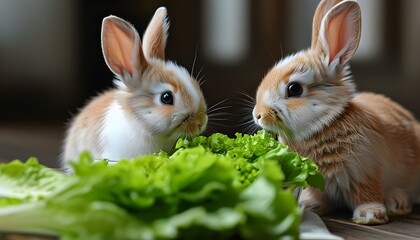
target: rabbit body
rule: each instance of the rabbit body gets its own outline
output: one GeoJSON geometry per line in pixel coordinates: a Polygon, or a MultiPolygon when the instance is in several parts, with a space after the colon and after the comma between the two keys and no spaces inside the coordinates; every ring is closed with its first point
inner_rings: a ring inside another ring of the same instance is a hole
{"type": "Polygon", "coordinates": [[[412,204],[419,192],[420,154],[419,148],[420,144],[420,127],[412,115],[400,106],[383,96],[370,93],[359,93],[348,104],[341,115],[321,131],[306,139],[299,141],[286,141],[294,151],[298,152],[315,160],[326,181],[325,192],[309,188],[308,193],[312,199],[305,203],[322,215],[332,211],[337,207],[348,207],[354,210],[353,220],[358,223],[367,224],[380,224],[388,221],[388,215],[402,215],[409,214],[412,209],[412,204]]]}
{"type": "Polygon", "coordinates": [[[325,192],[310,188],[305,190],[310,197],[304,204],[322,214],[328,213],[338,207],[346,207],[353,210],[353,221],[362,224],[380,224],[388,222],[388,215],[403,215],[411,212],[413,202],[420,192],[420,125],[410,112],[388,98],[381,95],[370,93],[357,93],[350,71],[348,63],[357,48],[360,38],[361,17],[357,1],[321,0],[314,17],[312,46],[309,50],[299,52],[280,61],[269,71],[262,81],[257,92],[256,104],[253,111],[254,121],[263,128],[278,134],[280,141],[288,145],[293,150],[314,160],[319,167],[326,181],[325,192]]]}
{"type": "Polygon", "coordinates": [[[205,129],[207,123],[206,104],[198,83],[184,68],[170,61],[165,61],[164,56],[168,25],[166,21],[166,9],[162,7],[157,10],[145,32],[142,44],[137,32],[131,24],[115,16],[106,17],[103,22],[102,29],[102,47],[105,60],[109,68],[117,77],[115,82],[116,88],[105,92],[94,98],[84,107],[71,123],[66,136],[63,155],[63,166],[67,165],[68,161],[77,160],[81,152],[87,150],[92,154],[95,159],[106,159],[116,160],[135,157],[139,155],[151,154],[163,150],[167,152],[171,151],[179,137],[192,136],[199,134],[205,129]]]}

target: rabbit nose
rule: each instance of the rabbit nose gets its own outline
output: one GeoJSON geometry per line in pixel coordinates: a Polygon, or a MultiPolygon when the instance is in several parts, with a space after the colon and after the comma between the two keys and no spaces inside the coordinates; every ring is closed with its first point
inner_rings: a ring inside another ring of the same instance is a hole
{"type": "Polygon", "coordinates": [[[262,116],[260,115],[262,114],[258,114],[256,118],[259,120],[259,118],[260,120],[262,116]]]}

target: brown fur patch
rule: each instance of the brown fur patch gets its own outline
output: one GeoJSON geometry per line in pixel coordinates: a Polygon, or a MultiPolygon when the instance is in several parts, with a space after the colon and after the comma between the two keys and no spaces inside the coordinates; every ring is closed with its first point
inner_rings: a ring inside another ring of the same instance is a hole
{"type": "MultiPolygon", "coordinates": [[[[328,176],[327,181],[333,180],[343,172],[356,175],[349,175],[349,188],[340,189],[340,191],[348,192],[351,199],[344,199],[350,207],[371,202],[383,203],[388,190],[397,189],[402,189],[408,193],[414,190],[413,186],[417,184],[420,164],[416,144],[419,138],[414,133],[416,124],[415,120],[410,113],[388,99],[378,95],[365,93],[358,95],[350,102],[341,116],[320,132],[307,139],[297,142],[293,142],[289,145],[291,149],[311,158],[316,162],[324,176],[328,176]]],[[[337,193],[326,193],[333,196],[337,193]]],[[[384,216],[376,216],[380,218],[384,216]]]]}
{"type": "MultiPolygon", "coordinates": [[[[267,74],[262,81],[259,88],[260,89],[264,91],[269,90],[278,89],[280,82],[287,84],[289,80],[291,74],[293,74],[295,70],[295,66],[289,65],[283,68],[279,69],[280,68],[274,68],[270,71],[267,74]]],[[[263,99],[258,99],[259,100],[258,102],[263,99]]],[[[263,94],[258,94],[261,95],[263,94]]]]}
{"type": "Polygon", "coordinates": [[[384,196],[383,187],[381,181],[381,174],[382,170],[378,167],[374,172],[372,176],[365,176],[363,182],[354,183],[352,190],[352,200],[356,207],[361,204],[373,202],[380,203],[384,203],[384,196]]]}
{"type": "Polygon", "coordinates": [[[287,103],[287,106],[289,110],[294,110],[300,107],[306,103],[308,101],[302,98],[292,98],[294,99],[289,99],[287,103]]]}
{"type": "Polygon", "coordinates": [[[76,159],[80,153],[81,149],[77,149],[77,146],[81,143],[86,143],[86,147],[88,146],[97,147],[93,150],[98,153],[102,152],[104,150],[99,148],[99,136],[101,131],[101,127],[105,116],[106,110],[110,105],[115,98],[115,90],[111,90],[105,92],[97,97],[93,98],[79,114],[75,118],[72,124],[72,127],[68,130],[68,134],[66,138],[66,142],[64,156],[64,160],[76,159]]]}
{"type": "Polygon", "coordinates": [[[105,115],[105,110],[111,103],[115,98],[116,93],[114,90],[110,90],[103,93],[99,96],[95,98],[88,104],[83,112],[82,111],[81,117],[85,119],[87,121],[92,121],[94,118],[96,122],[98,119],[102,121],[105,115]]]}
{"type": "Polygon", "coordinates": [[[337,164],[337,168],[342,167],[343,165],[343,159],[349,152],[356,151],[354,147],[361,143],[360,134],[362,128],[376,129],[375,122],[369,122],[370,115],[363,115],[361,110],[354,104],[349,104],[343,114],[329,126],[328,126],[320,132],[307,139],[297,142],[293,142],[291,145],[292,149],[305,156],[313,158],[324,173],[328,171],[322,167],[327,164],[331,168],[333,164],[337,164]],[[361,125],[354,124],[358,121],[361,125]]]}

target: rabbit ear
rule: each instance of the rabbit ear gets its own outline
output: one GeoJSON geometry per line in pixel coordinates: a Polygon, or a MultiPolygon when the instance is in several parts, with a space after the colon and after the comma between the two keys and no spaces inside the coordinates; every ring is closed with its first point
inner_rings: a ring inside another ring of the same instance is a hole
{"type": "Polygon", "coordinates": [[[139,72],[147,67],[147,63],[143,54],[141,46],[141,42],[138,33],[132,25],[124,20],[114,16],[110,16],[103,19],[102,28],[102,49],[105,60],[108,66],[113,73],[119,76],[123,79],[127,73],[132,75],[139,72]]]}
{"type": "Polygon", "coordinates": [[[347,0],[339,3],[329,10],[321,21],[318,39],[319,43],[315,45],[324,53],[324,56],[329,57],[328,65],[336,59],[338,59],[340,64],[346,64],[351,58],[355,52],[359,44],[361,31],[361,11],[358,3],[353,0],[347,0]]]}
{"type": "Polygon", "coordinates": [[[316,48],[316,46],[319,42],[318,40],[320,27],[321,23],[322,20],[329,10],[343,0],[321,0],[316,9],[313,20],[312,35],[312,45],[311,43],[312,48],[316,48]]]}
{"type": "Polygon", "coordinates": [[[167,14],[167,11],[165,7],[161,7],[157,9],[143,36],[143,48],[146,58],[157,58],[163,60],[165,59],[165,47],[167,38],[167,34],[169,26],[166,18],[167,14]]]}

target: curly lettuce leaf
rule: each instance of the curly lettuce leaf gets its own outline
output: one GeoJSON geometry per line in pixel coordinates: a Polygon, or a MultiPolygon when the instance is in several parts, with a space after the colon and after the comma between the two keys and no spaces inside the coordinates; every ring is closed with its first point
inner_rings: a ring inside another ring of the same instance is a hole
{"type": "Polygon", "coordinates": [[[177,150],[171,155],[161,152],[154,155],[143,156],[133,159],[124,159],[113,165],[108,165],[106,161],[94,161],[88,153],[82,154],[78,162],[72,163],[73,175],[69,176],[43,166],[31,159],[26,163],[16,162],[0,165],[0,177],[13,179],[0,186],[0,192],[12,186],[30,186],[23,197],[15,198],[12,194],[0,196],[0,231],[11,231],[58,235],[63,239],[235,239],[247,239],[265,238],[270,239],[298,239],[301,213],[293,193],[294,187],[311,185],[322,188],[323,180],[313,162],[308,159],[288,151],[286,146],[279,143],[268,133],[261,131],[254,135],[236,134],[234,139],[222,134],[214,134],[208,137],[199,136],[191,140],[180,139],[177,144],[177,150]]]}
{"type": "Polygon", "coordinates": [[[247,159],[254,160],[260,156],[277,147],[280,144],[274,138],[271,134],[263,130],[253,135],[237,133],[235,134],[235,138],[230,138],[226,135],[219,133],[215,133],[208,137],[200,136],[196,137],[192,140],[185,139],[181,138],[177,141],[176,145],[176,149],[185,148],[189,148],[198,146],[202,146],[208,151],[215,153],[222,154],[226,155],[230,157],[242,157],[247,159]]]}
{"type": "Polygon", "coordinates": [[[317,166],[313,161],[294,152],[289,152],[288,147],[280,144],[276,148],[271,150],[264,155],[263,161],[272,160],[277,161],[279,164],[286,177],[283,183],[287,186],[297,186],[306,188],[309,185],[321,189],[323,192],[325,183],[323,177],[319,171],[317,166]]]}
{"type": "Polygon", "coordinates": [[[261,129],[257,134],[252,135],[236,133],[234,138],[230,138],[223,134],[217,133],[207,137],[199,136],[191,140],[183,139],[179,139],[176,145],[177,149],[189,148],[198,146],[202,146],[208,151],[219,154],[223,154],[230,158],[234,164],[240,175],[237,181],[243,184],[247,185],[252,182],[258,174],[264,162],[269,159],[277,161],[285,176],[284,182],[284,186],[294,188],[312,186],[323,190],[324,184],[324,180],[317,167],[313,161],[294,152],[289,152],[287,146],[280,143],[269,133],[261,129]]]}
{"type": "MultiPolygon", "coordinates": [[[[267,161],[258,177],[247,188],[235,181],[240,174],[227,156],[206,151],[202,146],[179,150],[171,156],[157,155],[145,156],[129,160],[122,160],[116,164],[108,166],[105,161],[94,162],[90,155],[84,153],[77,163],[73,163],[74,175],[61,182],[65,186],[37,201],[4,207],[0,207],[0,230],[58,235],[63,239],[193,239],[200,237],[206,239],[229,239],[235,237],[247,239],[257,236],[266,236],[270,238],[279,238],[287,236],[296,239],[298,235],[299,210],[291,192],[282,188],[281,181],[284,177],[277,163],[267,161]]],[[[36,171],[29,174],[40,174],[36,171]]]]}
{"type": "Polygon", "coordinates": [[[7,164],[0,164],[0,207],[8,205],[19,204],[25,202],[29,202],[44,198],[61,187],[60,183],[66,180],[66,176],[62,173],[53,169],[48,168],[39,164],[37,158],[30,158],[25,163],[15,160],[7,164]]]}

